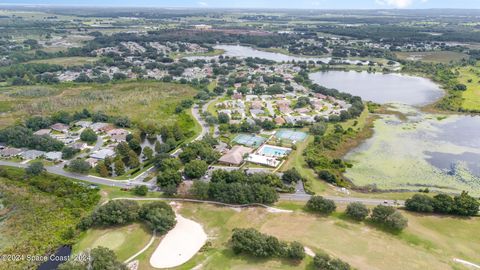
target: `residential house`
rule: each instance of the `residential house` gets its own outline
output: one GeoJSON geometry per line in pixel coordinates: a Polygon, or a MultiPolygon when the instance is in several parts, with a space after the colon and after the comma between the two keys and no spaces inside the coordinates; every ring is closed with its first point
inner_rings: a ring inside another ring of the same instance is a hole
{"type": "Polygon", "coordinates": [[[91,126],[92,124],[92,122],[90,121],[78,121],[74,123],[74,126],[82,127],[83,128],[87,128],[91,126]]]}
{"type": "Polygon", "coordinates": [[[62,159],[62,152],[55,151],[57,152],[48,152],[44,154],[46,160],[53,161],[58,161],[62,159]]]}
{"type": "Polygon", "coordinates": [[[258,110],[263,108],[264,107],[262,102],[257,100],[256,100],[252,102],[251,105],[251,109],[256,109],[258,110]]]}
{"type": "Polygon", "coordinates": [[[27,160],[31,160],[36,159],[42,157],[45,153],[44,151],[34,150],[28,150],[23,152],[19,155],[23,158],[27,160]]]}
{"type": "Polygon", "coordinates": [[[68,133],[69,126],[65,124],[61,123],[56,123],[52,125],[51,124],[50,128],[55,131],[64,133],[68,133]]]}
{"type": "Polygon", "coordinates": [[[92,124],[91,123],[90,128],[96,132],[99,132],[101,129],[110,125],[109,123],[108,123],[97,122],[92,124]]]}
{"type": "Polygon", "coordinates": [[[92,168],[96,166],[97,165],[99,160],[95,158],[88,158],[84,160],[92,167],[92,168]]]}
{"type": "Polygon", "coordinates": [[[78,150],[82,150],[86,148],[88,146],[87,143],[81,142],[76,142],[78,143],[74,143],[71,147],[78,150]]]}
{"type": "Polygon", "coordinates": [[[90,157],[98,160],[102,160],[106,158],[107,157],[111,157],[115,155],[115,152],[111,149],[105,148],[94,152],[90,155],[90,157]]]}
{"type": "Polygon", "coordinates": [[[24,150],[16,148],[10,147],[5,147],[5,148],[0,150],[0,156],[3,157],[9,157],[7,158],[14,157],[20,155],[23,151],[24,150]]]}
{"type": "Polygon", "coordinates": [[[51,129],[41,129],[37,131],[32,134],[39,136],[48,135],[51,133],[51,129]]]}
{"type": "Polygon", "coordinates": [[[280,116],[279,116],[274,119],[276,120],[274,120],[277,125],[282,125],[286,123],[285,119],[284,119],[280,116]]]}

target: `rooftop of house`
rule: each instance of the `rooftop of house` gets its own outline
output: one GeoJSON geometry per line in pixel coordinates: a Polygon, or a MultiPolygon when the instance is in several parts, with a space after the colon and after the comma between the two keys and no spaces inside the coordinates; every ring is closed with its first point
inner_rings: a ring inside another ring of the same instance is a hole
{"type": "Polygon", "coordinates": [[[251,148],[239,145],[236,145],[220,158],[219,161],[225,163],[234,165],[238,165],[242,163],[244,159],[244,154],[249,154],[253,152],[253,149],[251,148]]]}

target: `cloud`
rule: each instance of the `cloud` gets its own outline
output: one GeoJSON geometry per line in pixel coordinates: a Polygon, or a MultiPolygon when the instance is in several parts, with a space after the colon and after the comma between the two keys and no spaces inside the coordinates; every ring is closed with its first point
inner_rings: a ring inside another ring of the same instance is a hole
{"type": "Polygon", "coordinates": [[[205,2],[201,1],[197,3],[199,4],[197,5],[204,7],[208,6],[209,5],[205,2]]]}
{"type": "MultiPolygon", "coordinates": [[[[410,6],[414,3],[414,0],[376,0],[376,2],[377,4],[390,6],[397,8],[406,8],[410,6]]],[[[421,2],[425,2],[429,0],[420,0],[421,2]]]]}

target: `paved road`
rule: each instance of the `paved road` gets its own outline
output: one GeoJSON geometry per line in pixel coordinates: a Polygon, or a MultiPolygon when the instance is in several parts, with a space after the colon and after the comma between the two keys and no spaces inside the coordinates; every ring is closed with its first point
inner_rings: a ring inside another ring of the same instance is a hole
{"type": "MultiPolygon", "coordinates": [[[[372,199],[366,198],[349,197],[327,196],[323,196],[324,198],[332,200],[338,203],[345,203],[347,204],[353,202],[359,202],[363,203],[367,205],[378,205],[380,204],[394,206],[403,206],[405,201],[397,200],[372,199]]],[[[312,195],[305,194],[301,194],[297,193],[295,194],[280,194],[280,198],[281,200],[304,201],[308,201],[312,195]]]]}

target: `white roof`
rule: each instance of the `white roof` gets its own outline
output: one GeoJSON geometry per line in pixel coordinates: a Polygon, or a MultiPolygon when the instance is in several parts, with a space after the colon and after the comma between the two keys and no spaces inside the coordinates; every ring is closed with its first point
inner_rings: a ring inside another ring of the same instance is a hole
{"type": "Polygon", "coordinates": [[[115,154],[115,152],[113,150],[105,148],[106,149],[101,149],[92,153],[90,156],[91,158],[100,159],[105,159],[107,157],[114,156],[115,154]]]}

